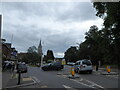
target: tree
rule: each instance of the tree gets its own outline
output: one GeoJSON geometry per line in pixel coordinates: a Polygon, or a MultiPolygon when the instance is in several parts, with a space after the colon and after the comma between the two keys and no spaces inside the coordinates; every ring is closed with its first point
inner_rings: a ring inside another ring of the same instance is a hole
{"type": "Polygon", "coordinates": [[[29,47],[27,51],[28,53],[32,53],[37,52],[37,48],[34,46],[30,46],[32,47],[29,47]]]}
{"type": "Polygon", "coordinates": [[[65,58],[66,62],[76,62],[78,59],[78,51],[76,47],[71,47],[67,50],[66,50],[64,58],[65,58]]]}
{"type": "MultiPolygon", "coordinates": [[[[28,51],[27,54],[28,52],[27,57],[28,63],[37,64],[35,63],[40,63],[40,61],[41,57],[39,56],[37,52],[37,48],[34,46],[30,47],[29,47],[27,51],[28,51]]],[[[25,56],[24,58],[26,58],[25,56]]]]}
{"type": "Polygon", "coordinates": [[[95,8],[97,12],[96,15],[101,18],[103,18],[104,22],[104,24],[103,22],[104,27],[103,29],[105,33],[107,31],[109,34],[106,33],[105,35],[109,37],[111,37],[111,41],[110,43],[113,50],[114,48],[115,53],[113,54],[113,52],[110,52],[109,55],[112,54],[114,55],[111,56],[116,56],[118,61],[120,58],[120,46],[119,48],[120,44],[120,25],[119,27],[120,19],[120,8],[119,10],[120,3],[118,2],[108,2],[110,3],[106,2],[94,2],[93,5],[95,8]]]}
{"type": "Polygon", "coordinates": [[[54,60],[54,55],[52,50],[48,50],[47,53],[47,61],[50,60],[54,60]]]}

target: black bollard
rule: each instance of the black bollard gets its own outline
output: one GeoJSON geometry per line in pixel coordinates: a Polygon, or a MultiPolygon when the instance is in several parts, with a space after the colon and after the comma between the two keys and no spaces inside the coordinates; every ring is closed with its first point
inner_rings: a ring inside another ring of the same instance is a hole
{"type": "Polygon", "coordinates": [[[21,73],[20,71],[18,74],[18,81],[17,85],[20,85],[21,73]]]}

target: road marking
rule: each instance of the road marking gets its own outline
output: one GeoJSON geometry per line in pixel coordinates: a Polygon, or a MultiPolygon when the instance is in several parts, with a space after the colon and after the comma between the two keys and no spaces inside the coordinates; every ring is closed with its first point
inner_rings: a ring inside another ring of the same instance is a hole
{"type": "Polygon", "coordinates": [[[63,87],[70,90],[70,89],[73,90],[78,90],[76,89],[75,89],[66,85],[63,85],[63,87]]]}
{"type": "Polygon", "coordinates": [[[114,78],[117,78],[118,80],[119,75],[106,75],[106,76],[114,78]]]}
{"type": "Polygon", "coordinates": [[[81,78],[80,81],[83,81],[83,78],[81,78]]]}
{"type": "Polygon", "coordinates": [[[31,81],[33,79],[31,78],[23,78],[23,81],[31,81]]]}
{"type": "Polygon", "coordinates": [[[99,87],[104,89],[105,88],[95,83],[85,79],[85,80],[95,86],[95,85],[99,87]]]}
{"type": "Polygon", "coordinates": [[[71,87],[64,85],[62,86],[66,88],[71,88],[71,87]]]}
{"type": "Polygon", "coordinates": [[[96,88],[92,86],[86,84],[73,79],[69,79],[71,80],[83,85],[84,85],[91,88],[96,88]]]}
{"type": "Polygon", "coordinates": [[[48,88],[48,86],[44,85],[46,86],[41,86],[41,88],[48,88]]]}
{"type": "Polygon", "coordinates": [[[40,79],[39,81],[36,77],[33,76],[32,78],[38,83],[40,83],[40,79]]]}

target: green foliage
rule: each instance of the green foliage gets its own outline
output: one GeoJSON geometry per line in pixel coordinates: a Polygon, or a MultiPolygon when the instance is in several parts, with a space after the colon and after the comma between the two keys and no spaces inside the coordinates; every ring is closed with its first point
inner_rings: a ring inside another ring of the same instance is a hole
{"type": "Polygon", "coordinates": [[[66,49],[65,56],[64,57],[67,62],[74,62],[78,60],[78,49],[77,51],[76,47],[70,47],[67,51],[66,49]]]}
{"type": "Polygon", "coordinates": [[[108,62],[108,58],[111,63],[114,62],[118,62],[118,61],[120,58],[120,25],[119,27],[120,19],[120,11],[119,6],[120,8],[120,3],[118,2],[108,2],[110,3],[106,2],[102,3],[104,2],[94,2],[93,5],[95,8],[97,12],[97,14],[96,15],[104,19],[104,23],[103,23],[105,27],[103,28],[104,36],[106,36],[105,40],[106,39],[110,39],[105,41],[107,41],[107,43],[105,45],[107,44],[109,48],[109,49],[105,51],[108,52],[108,55],[105,55],[104,60],[108,62]]]}
{"type": "Polygon", "coordinates": [[[37,52],[37,48],[34,46],[30,47],[29,47],[27,51],[28,53],[32,53],[37,52]]]}
{"type": "Polygon", "coordinates": [[[93,62],[94,63],[99,60],[103,63],[101,64],[118,64],[118,60],[120,60],[120,24],[119,26],[120,20],[120,11],[119,6],[120,8],[120,3],[116,2],[94,2],[93,5],[97,12],[96,15],[104,20],[103,26],[104,24],[104,26],[100,31],[97,26],[94,25],[90,27],[89,31],[85,33],[85,41],[80,44],[79,46],[79,50],[77,52],[76,57],[75,55],[76,50],[73,50],[73,48],[69,48],[65,53],[65,56],[64,56],[67,61],[71,61],[79,59],[91,59],[93,62]],[[77,55],[79,57],[77,58],[76,58],[77,55]]]}
{"type": "Polygon", "coordinates": [[[46,61],[50,60],[54,60],[54,55],[52,50],[48,50],[47,52],[46,61]]]}
{"type": "Polygon", "coordinates": [[[29,47],[27,51],[28,51],[26,55],[22,57],[22,59],[21,60],[27,63],[32,63],[33,64],[40,63],[40,61],[41,57],[39,56],[37,52],[37,48],[34,46],[30,47],[29,47]]]}

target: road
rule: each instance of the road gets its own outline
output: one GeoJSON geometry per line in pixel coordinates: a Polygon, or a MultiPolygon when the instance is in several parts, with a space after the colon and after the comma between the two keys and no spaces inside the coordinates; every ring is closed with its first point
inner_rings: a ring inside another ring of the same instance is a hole
{"type": "Polygon", "coordinates": [[[111,76],[101,75],[95,71],[94,70],[93,74],[75,74],[79,76],[79,78],[73,79],[69,79],[67,74],[69,74],[70,68],[71,67],[66,65],[64,70],[58,71],[44,71],[37,67],[28,67],[28,73],[37,83],[36,89],[37,88],[70,88],[74,89],[83,88],[88,88],[99,89],[97,90],[101,89],[114,88],[118,88],[118,77],[116,76],[111,76]],[[58,74],[61,73],[60,75],[58,74]]]}

